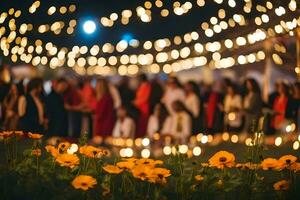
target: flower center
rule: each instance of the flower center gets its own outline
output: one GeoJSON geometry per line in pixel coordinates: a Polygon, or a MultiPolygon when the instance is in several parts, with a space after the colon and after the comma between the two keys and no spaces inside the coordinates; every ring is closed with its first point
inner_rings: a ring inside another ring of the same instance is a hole
{"type": "Polygon", "coordinates": [[[81,183],[82,186],[87,186],[89,184],[85,183],[81,183]]]}
{"type": "Polygon", "coordinates": [[[227,158],[225,157],[220,157],[219,160],[221,162],[226,162],[227,158]]]}
{"type": "Polygon", "coordinates": [[[291,160],[290,159],[286,159],[286,163],[289,164],[291,163],[291,160]]]}
{"type": "Polygon", "coordinates": [[[163,174],[158,174],[158,177],[161,179],[163,179],[164,175],[163,177],[163,174]]]}
{"type": "Polygon", "coordinates": [[[144,173],[140,173],[140,177],[146,177],[146,174],[144,173]]]}

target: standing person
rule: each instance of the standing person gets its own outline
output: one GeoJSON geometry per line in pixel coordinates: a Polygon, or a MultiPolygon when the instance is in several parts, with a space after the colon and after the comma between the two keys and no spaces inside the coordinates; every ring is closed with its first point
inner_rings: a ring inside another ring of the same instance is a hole
{"type": "Polygon", "coordinates": [[[212,91],[208,93],[207,99],[204,106],[205,108],[205,117],[204,122],[205,120],[205,128],[209,133],[213,133],[220,132],[223,130],[223,118],[224,120],[222,109],[221,111],[223,100],[223,96],[221,92],[223,87],[223,86],[220,82],[216,82],[213,87],[212,91]]]}
{"type": "Polygon", "coordinates": [[[287,116],[290,118],[292,117],[293,118],[295,123],[296,123],[297,131],[298,134],[300,131],[300,83],[298,82],[296,82],[293,86],[293,90],[294,90],[292,98],[293,98],[293,116],[287,116]]]}
{"type": "Polygon", "coordinates": [[[46,124],[45,113],[44,105],[41,99],[42,87],[42,80],[37,78],[35,78],[30,81],[27,86],[27,92],[25,96],[21,98],[20,98],[18,106],[18,111],[20,118],[20,123],[19,123],[21,130],[27,131],[30,132],[43,133],[46,124]]]}
{"type": "Polygon", "coordinates": [[[18,111],[18,105],[19,97],[23,95],[24,95],[24,90],[23,85],[18,85],[12,84],[7,95],[7,96],[4,97],[3,104],[3,109],[4,119],[3,126],[5,130],[16,130],[18,125],[19,118],[18,111]]]}
{"type": "Polygon", "coordinates": [[[115,115],[114,104],[113,99],[110,93],[108,83],[105,79],[98,79],[97,82],[95,89],[96,99],[96,107],[94,115],[94,132],[93,136],[95,137],[96,136],[107,137],[112,135],[115,119],[115,115]]]}
{"type": "Polygon", "coordinates": [[[68,126],[68,130],[69,136],[76,137],[74,138],[79,138],[81,134],[81,124],[82,120],[81,105],[81,98],[77,88],[76,88],[70,84],[69,79],[67,82],[67,88],[64,93],[63,95],[65,107],[68,112],[68,122],[69,120],[68,126]]]}
{"type": "Polygon", "coordinates": [[[184,102],[185,100],[185,94],[183,89],[182,88],[180,83],[176,77],[169,77],[167,84],[167,86],[165,92],[163,96],[162,101],[165,105],[167,107],[168,111],[171,115],[174,114],[175,111],[174,111],[172,106],[173,102],[178,101],[184,102]]]}
{"type": "Polygon", "coordinates": [[[184,102],[185,104],[185,106],[191,115],[192,119],[192,133],[195,134],[199,133],[200,131],[201,124],[200,117],[200,91],[198,86],[194,81],[190,81],[186,83],[184,88],[185,90],[186,97],[184,102]]]}
{"type": "Polygon", "coordinates": [[[272,108],[273,108],[274,114],[274,115],[271,122],[271,127],[276,131],[280,130],[283,126],[285,122],[287,114],[293,110],[287,108],[289,108],[290,99],[289,92],[289,87],[283,82],[279,84],[278,89],[278,95],[274,100],[272,108]]]}
{"type": "Polygon", "coordinates": [[[186,143],[188,141],[188,137],[191,135],[192,131],[192,120],[186,109],[184,105],[181,101],[176,101],[172,103],[172,108],[173,106],[174,113],[171,117],[171,122],[169,123],[169,127],[165,127],[168,131],[166,133],[170,134],[174,139],[177,144],[184,143],[186,143]]]}
{"type": "Polygon", "coordinates": [[[235,86],[233,84],[229,84],[226,89],[226,93],[224,101],[224,105],[223,110],[225,115],[224,116],[224,122],[226,131],[239,131],[240,127],[241,129],[242,121],[241,111],[242,107],[242,99],[240,95],[238,93],[237,95],[237,90],[235,86]]]}
{"type": "Polygon", "coordinates": [[[259,117],[261,116],[262,110],[261,111],[262,107],[263,104],[261,96],[261,92],[260,88],[258,84],[254,79],[251,78],[246,80],[245,84],[246,92],[243,103],[243,108],[245,116],[245,120],[244,131],[250,133],[254,130],[254,132],[257,128],[259,121],[259,117]]]}
{"type": "Polygon", "coordinates": [[[134,93],[129,86],[129,78],[125,76],[123,77],[122,77],[117,87],[119,92],[122,104],[123,105],[127,106],[132,104],[133,99],[134,101],[135,95],[134,93]]]}
{"type": "Polygon", "coordinates": [[[82,132],[85,132],[89,134],[89,136],[92,136],[93,130],[92,115],[92,111],[95,110],[96,104],[96,99],[94,90],[92,86],[91,85],[90,79],[86,78],[87,79],[84,79],[82,83],[82,87],[79,90],[79,92],[81,100],[81,106],[80,110],[82,113],[82,126],[81,128],[82,132]]]}
{"type": "Polygon", "coordinates": [[[122,138],[133,138],[135,137],[135,133],[136,127],[135,123],[133,119],[128,113],[128,111],[126,107],[125,106],[121,106],[117,111],[117,120],[114,127],[113,132],[113,137],[122,138]]]}
{"type": "Polygon", "coordinates": [[[62,78],[61,78],[54,82],[53,84],[51,92],[46,98],[46,100],[45,104],[47,112],[47,116],[49,123],[49,127],[47,132],[49,137],[50,136],[56,136],[67,137],[68,135],[68,115],[64,105],[64,102],[63,95],[67,88],[67,83],[66,79],[62,78]]]}
{"type": "Polygon", "coordinates": [[[154,111],[152,115],[150,116],[147,129],[147,134],[151,139],[155,133],[160,133],[162,134],[167,131],[166,128],[167,127],[168,127],[170,122],[170,118],[168,114],[168,112],[164,104],[159,103],[154,107],[154,111]]]}
{"type": "Polygon", "coordinates": [[[163,95],[164,91],[159,81],[160,80],[155,79],[151,81],[151,91],[149,103],[150,105],[150,112],[153,113],[155,106],[160,103],[163,95]]]}
{"type": "Polygon", "coordinates": [[[149,102],[151,91],[151,85],[147,79],[146,75],[144,74],[140,74],[139,77],[140,84],[136,92],[136,96],[134,102],[134,104],[138,109],[140,113],[140,115],[138,121],[137,132],[136,137],[143,137],[146,135],[148,119],[150,114],[150,106],[149,102]]]}

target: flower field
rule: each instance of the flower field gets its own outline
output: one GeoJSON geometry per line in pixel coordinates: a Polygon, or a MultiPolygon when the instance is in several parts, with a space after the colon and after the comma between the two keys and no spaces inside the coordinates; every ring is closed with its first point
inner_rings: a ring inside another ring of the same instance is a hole
{"type": "Polygon", "coordinates": [[[248,155],[242,160],[238,160],[236,155],[231,152],[221,150],[213,154],[210,158],[203,162],[194,157],[188,158],[185,154],[177,153],[169,156],[158,158],[120,158],[104,147],[95,147],[87,144],[85,140],[81,139],[78,144],[72,144],[68,142],[61,142],[55,146],[43,145],[43,135],[17,131],[13,132],[0,132],[4,152],[1,152],[0,175],[0,199],[300,199],[300,164],[296,155],[283,155],[279,157],[264,157],[263,145],[259,142],[260,137],[256,137],[254,144],[248,148],[248,155]],[[24,146],[24,142],[30,144],[24,146]]]}

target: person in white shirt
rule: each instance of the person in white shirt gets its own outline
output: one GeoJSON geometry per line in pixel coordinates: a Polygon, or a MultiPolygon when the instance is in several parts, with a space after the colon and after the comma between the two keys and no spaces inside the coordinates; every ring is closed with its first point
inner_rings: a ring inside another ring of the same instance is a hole
{"type": "Polygon", "coordinates": [[[164,103],[168,110],[170,114],[174,114],[174,111],[172,107],[172,103],[178,100],[182,102],[186,101],[185,100],[185,95],[184,90],[179,86],[181,86],[177,78],[175,77],[170,77],[168,80],[166,89],[162,99],[163,104],[164,103]]]}
{"type": "Polygon", "coordinates": [[[114,104],[114,108],[116,109],[120,107],[122,103],[119,91],[118,90],[112,83],[110,83],[108,84],[109,90],[109,91],[113,99],[114,104]]]}
{"type": "Polygon", "coordinates": [[[118,118],[115,124],[113,131],[113,137],[128,138],[134,138],[136,127],[134,120],[128,115],[127,109],[123,106],[122,106],[118,108],[117,112],[117,116],[118,118]]]}
{"type": "Polygon", "coordinates": [[[171,119],[168,114],[168,112],[166,108],[163,104],[159,103],[160,104],[155,105],[153,114],[150,117],[148,123],[147,129],[147,133],[148,137],[152,138],[155,133],[159,133],[163,134],[163,133],[167,132],[167,128],[169,125],[171,119]]]}
{"type": "Polygon", "coordinates": [[[186,110],[185,106],[184,105],[181,101],[176,101],[172,104],[173,110],[174,108],[174,113],[171,117],[171,121],[166,128],[166,133],[163,134],[166,134],[171,135],[177,144],[184,143],[188,141],[188,137],[191,135],[192,129],[192,121],[190,116],[186,110]]]}
{"type": "Polygon", "coordinates": [[[224,121],[225,123],[225,127],[226,127],[228,131],[236,131],[241,127],[242,121],[241,111],[242,107],[242,99],[240,95],[236,93],[236,90],[234,85],[233,84],[229,84],[226,89],[226,94],[224,100],[224,106],[223,110],[225,114],[224,117],[225,117],[224,121]]]}
{"type": "Polygon", "coordinates": [[[188,81],[184,86],[186,97],[184,103],[186,108],[190,114],[192,118],[192,129],[193,134],[196,134],[200,132],[201,125],[200,112],[200,91],[198,85],[193,81],[188,81]]]}

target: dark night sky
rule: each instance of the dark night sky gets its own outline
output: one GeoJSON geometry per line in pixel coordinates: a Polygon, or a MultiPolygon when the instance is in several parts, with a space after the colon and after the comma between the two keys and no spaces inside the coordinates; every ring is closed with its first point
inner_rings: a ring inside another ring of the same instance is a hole
{"type": "MultiPolygon", "coordinates": [[[[195,4],[191,11],[187,14],[180,16],[178,16],[171,12],[169,16],[165,18],[160,16],[160,9],[154,9],[152,16],[152,21],[149,23],[140,22],[136,17],[131,17],[131,20],[129,24],[125,26],[119,22],[111,28],[101,27],[97,37],[92,38],[86,38],[86,40],[81,40],[84,36],[81,32],[80,27],[78,27],[73,38],[66,34],[62,34],[58,36],[51,33],[44,34],[44,38],[47,40],[54,40],[61,44],[70,45],[95,43],[102,44],[106,42],[110,42],[114,43],[120,40],[124,33],[130,33],[137,39],[142,41],[151,40],[179,35],[196,30],[200,30],[200,23],[206,21],[211,17],[217,15],[217,10],[222,6],[215,3],[207,3],[207,6],[200,8],[195,4]]],[[[119,14],[121,10],[135,8],[139,5],[143,5],[144,1],[138,0],[84,0],[74,0],[62,1],[56,0],[46,1],[41,1],[41,6],[36,13],[32,14],[23,12],[19,21],[30,22],[33,24],[37,23],[38,24],[53,22],[57,20],[65,20],[75,18],[81,21],[89,17],[99,19],[103,16],[109,16],[110,13],[115,12],[119,14]],[[58,6],[69,5],[74,2],[77,6],[77,10],[75,13],[66,15],[55,14],[52,16],[47,16],[47,9],[52,5],[58,6]]],[[[16,0],[2,0],[0,3],[0,11],[8,10],[11,7],[27,11],[29,6],[35,1],[28,0],[24,1],[16,0]]],[[[171,10],[173,1],[164,1],[164,7],[171,10]]],[[[228,7],[228,11],[233,11],[238,8],[233,9],[228,7]]],[[[238,5],[239,5],[241,1],[237,1],[238,5]]],[[[196,2],[195,0],[191,2],[196,2]]]]}

